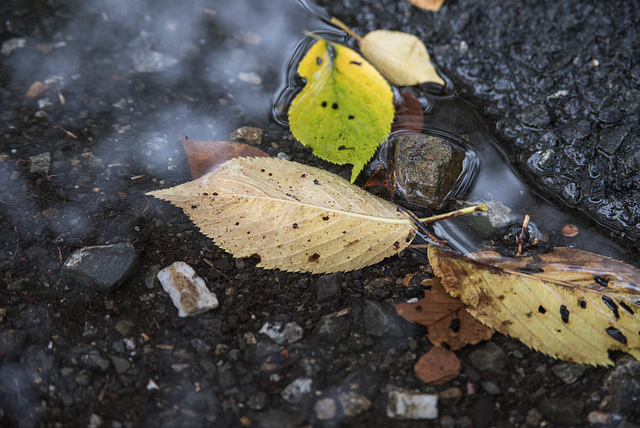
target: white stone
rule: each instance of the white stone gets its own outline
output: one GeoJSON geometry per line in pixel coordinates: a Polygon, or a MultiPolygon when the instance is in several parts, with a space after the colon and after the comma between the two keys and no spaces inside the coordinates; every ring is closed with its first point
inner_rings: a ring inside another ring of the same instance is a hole
{"type": "Polygon", "coordinates": [[[303,329],[294,322],[287,323],[283,328],[282,323],[278,322],[273,323],[267,322],[261,327],[259,332],[267,336],[274,342],[280,345],[286,345],[294,343],[301,339],[303,336],[303,329]]]}
{"type": "Polygon", "coordinates": [[[281,397],[286,401],[293,404],[299,403],[305,395],[309,395],[312,391],[312,379],[308,378],[297,378],[283,389],[281,393],[281,397]]]}
{"type": "Polygon", "coordinates": [[[314,411],[318,419],[323,421],[330,420],[335,418],[337,414],[337,408],[336,404],[335,399],[328,397],[318,400],[314,406],[314,411]]]}
{"type": "Polygon", "coordinates": [[[215,294],[211,293],[207,287],[203,279],[197,275],[193,268],[184,262],[178,261],[158,272],[157,277],[161,284],[164,290],[168,293],[177,309],[180,317],[184,317],[196,315],[216,308],[219,304],[215,294]]]}
{"type": "Polygon", "coordinates": [[[402,419],[412,419],[416,420],[423,419],[434,419],[438,418],[438,395],[434,394],[422,394],[403,391],[393,391],[389,393],[387,408],[387,416],[391,418],[402,419]]]}

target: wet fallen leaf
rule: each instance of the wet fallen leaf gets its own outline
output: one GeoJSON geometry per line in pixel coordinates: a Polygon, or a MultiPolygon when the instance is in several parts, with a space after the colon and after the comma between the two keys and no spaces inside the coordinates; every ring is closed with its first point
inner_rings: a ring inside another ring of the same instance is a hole
{"type": "Polygon", "coordinates": [[[444,287],[452,296],[460,298],[472,315],[486,325],[504,334],[515,337],[530,347],[553,357],[578,363],[610,365],[609,351],[627,352],[636,358],[640,358],[640,271],[619,261],[588,252],[566,248],[557,248],[551,253],[514,259],[502,257],[495,252],[481,252],[468,255],[476,262],[430,245],[428,253],[434,272],[441,280],[444,287]]]}
{"type": "Polygon", "coordinates": [[[461,368],[461,362],[453,351],[438,347],[434,347],[422,356],[414,366],[414,370],[416,377],[426,384],[435,385],[445,384],[454,379],[460,374],[461,368]]]}
{"type": "Polygon", "coordinates": [[[297,70],[299,75],[306,80],[305,86],[292,102],[288,113],[291,131],[296,138],[303,144],[310,147],[315,155],[332,163],[353,165],[351,180],[353,183],[363,167],[373,156],[377,148],[386,138],[390,131],[394,115],[393,96],[390,86],[375,68],[357,53],[348,47],[320,39],[315,42],[300,62],[297,70]]]}
{"type": "Polygon", "coordinates": [[[200,179],[167,189],[148,193],[153,196],[170,202],[183,209],[203,233],[214,239],[219,246],[237,257],[260,257],[260,267],[317,273],[354,270],[373,264],[401,251],[409,245],[415,234],[406,217],[397,210],[396,206],[365,191],[326,171],[296,163],[274,158],[234,158],[200,179]]]}
{"type": "Polygon", "coordinates": [[[437,277],[423,281],[422,285],[426,286],[425,296],[416,303],[401,303],[395,306],[398,314],[410,322],[415,322],[427,326],[429,341],[435,345],[440,347],[444,346],[452,350],[460,349],[468,344],[473,345],[491,338],[494,331],[485,326],[469,314],[460,299],[451,297],[446,291],[437,277]]]}
{"type": "Polygon", "coordinates": [[[395,170],[393,167],[393,162],[389,160],[385,163],[380,163],[376,168],[374,172],[363,186],[363,189],[374,186],[380,186],[388,190],[390,194],[390,198],[394,197],[396,190],[396,179],[395,170]]]}
{"type": "Polygon", "coordinates": [[[360,43],[360,48],[363,54],[392,83],[399,86],[411,86],[428,82],[436,83],[444,86],[445,82],[438,74],[431,62],[430,56],[423,42],[415,36],[404,32],[383,30],[375,30],[365,35],[360,43]]]}
{"type": "Polygon", "coordinates": [[[423,108],[420,102],[413,93],[406,89],[400,91],[401,97],[395,102],[396,114],[395,119],[392,125],[392,132],[394,135],[398,135],[410,133],[421,133],[424,126],[423,122],[424,118],[423,108]]]}
{"type": "Polygon", "coordinates": [[[185,150],[191,174],[194,179],[198,178],[213,170],[218,166],[230,159],[237,157],[268,157],[269,155],[261,150],[243,143],[220,141],[200,141],[183,138],[181,141],[185,150]]]}
{"type": "Polygon", "coordinates": [[[445,0],[408,0],[415,6],[425,10],[432,11],[438,11],[441,7],[443,4],[445,0]]]}

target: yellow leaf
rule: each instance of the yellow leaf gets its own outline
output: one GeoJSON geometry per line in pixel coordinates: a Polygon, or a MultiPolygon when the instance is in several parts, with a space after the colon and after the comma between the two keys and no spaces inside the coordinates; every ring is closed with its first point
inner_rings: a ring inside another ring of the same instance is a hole
{"type": "Polygon", "coordinates": [[[392,83],[401,86],[410,86],[428,82],[436,83],[444,86],[445,82],[438,74],[433,66],[427,49],[420,39],[413,35],[404,32],[381,30],[375,30],[365,35],[360,42],[361,53],[392,83]]]}
{"type": "Polygon", "coordinates": [[[493,252],[482,252],[469,255],[475,261],[429,246],[428,253],[434,272],[451,295],[460,298],[471,314],[486,325],[504,334],[515,337],[530,347],[553,357],[578,363],[612,365],[607,351],[624,351],[640,359],[640,287],[640,271],[619,261],[595,254],[567,248],[557,248],[552,253],[517,259],[505,258],[493,252]]]}
{"type": "Polygon", "coordinates": [[[332,163],[353,165],[351,179],[353,183],[365,165],[373,156],[379,144],[385,140],[390,131],[394,115],[393,95],[390,86],[375,68],[357,53],[347,47],[320,39],[311,47],[298,66],[298,74],[307,80],[305,86],[292,102],[288,113],[291,131],[296,138],[303,144],[310,147],[315,155],[332,163]]]}
{"type": "Polygon", "coordinates": [[[260,257],[260,267],[317,273],[354,270],[376,263],[401,251],[409,245],[415,234],[406,217],[397,211],[396,206],[367,192],[329,172],[293,162],[272,158],[233,158],[212,172],[196,180],[168,189],[150,192],[152,196],[168,201],[184,210],[204,234],[214,239],[219,246],[237,257],[260,257]]]}
{"type": "Polygon", "coordinates": [[[413,5],[422,9],[430,11],[437,11],[440,9],[444,2],[444,0],[409,0],[413,5]]]}

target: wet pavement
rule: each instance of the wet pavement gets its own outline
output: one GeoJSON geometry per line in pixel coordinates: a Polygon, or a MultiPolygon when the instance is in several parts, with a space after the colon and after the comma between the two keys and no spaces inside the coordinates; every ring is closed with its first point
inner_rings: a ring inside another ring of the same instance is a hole
{"type": "MultiPolygon", "coordinates": [[[[323,426],[583,426],[594,421],[604,426],[632,427],[640,423],[640,365],[630,357],[614,355],[615,368],[595,368],[554,361],[503,335],[458,352],[463,373],[445,386],[425,386],[413,375],[413,364],[431,347],[422,328],[397,317],[393,304],[421,295],[420,281],[431,275],[421,255],[408,252],[360,271],[322,276],[259,270],[253,260],[236,260],[213,245],[178,210],[144,196],[144,192],[190,180],[180,138],[227,141],[235,130],[247,125],[264,131],[251,141],[271,155],[292,159],[349,176],[349,167],[337,167],[318,160],[270,118],[272,97],[281,86],[283,68],[305,30],[323,26],[294,1],[128,1],[6,0],[0,7],[0,273],[0,426],[245,426],[268,427],[323,426]],[[155,275],[177,260],[189,264],[218,298],[219,307],[198,316],[181,318],[155,275]],[[438,418],[427,421],[404,420],[388,407],[403,394],[437,397],[438,418]],[[70,269],[64,265],[80,250],[96,255],[70,269]]],[[[636,248],[640,233],[639,159],[640,69],[640,10],[634,2],[498,2],[451,1],[437,14],[420,11],[404,1],[343,1],[321,2],[335,15],[359,32],[382,28],[410,31],[424,39],[438,68],[480,113],[514,163],[519,174],[559,206],[602,223],[621,243],[636,248]]]]}

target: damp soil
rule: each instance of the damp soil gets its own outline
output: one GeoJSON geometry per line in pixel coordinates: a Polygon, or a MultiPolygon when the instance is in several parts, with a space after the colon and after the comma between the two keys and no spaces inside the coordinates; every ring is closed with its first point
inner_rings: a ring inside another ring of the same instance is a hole
{"type": "MultiPolygon", "coordinates": [[[[413,374],[414,363],[431,348],[425,329],[395,317],[391,305],[422,295],[421,281],[432,275],[423,254],[409,251],[360,271],[324,276],[261,270],[254,260],[234,259],[201,234],[179,210],[146,196],[145,192],[189,181],[190,177],[179,139],[228,140],[234,130],[246,125],[264,130],[256,145],[270,154],[321,167],[348,177],[351,171],[318,160],[269,117],[270,100],[280,86],[282,69],[304,30],[318,24],[296,2],[214,1],[136,1],[5,0],[2,5],[0,77],[0,426],[148,426],[285,427],[308,426],[435,427],[584,426],[599,417],[604,426],[630,427],[640,423],[640,371],[626,356],[612,355],[616,369],[561,364],[503,335],[457,352],[463,367],[459,377],[441,386],[425,386],[413,374]],[[137,268],[118,289],[107,293],[64,276],[63,262],[78,248],[131,242],[139,258],[137,268]],[[155,279],[156,271],[176,261],[188,262],[221,300],[217,310],[183,319],[155,279]],[[388,393],[397,389],[441,395],[437,420],[407,421],[387,417],[388,393]],[[281,346],[259,331],[268,322],[294,323],[303,329],[302,339],[281,346]],[[332,419],[320,420],[316,403],[326,397],[337,403],[332,419]],[[297,379],[311,379],[310,392],[286,390],[297,379]],[[37,80],[48,87],[33,97],[24,96],[37,80]]],[[[450,2],[436,15],[419,11],[403,1],[343,1],[322,1],[322,6],[361,33],[380,27],[416,33],[429,42],[435,62],[463,96],[472,101],[521,174],[557,204],[593,221],[624,245],[637,248],[640,203],[638,199],[639,11],[634,2],[532,2],[450,2]]]]}

